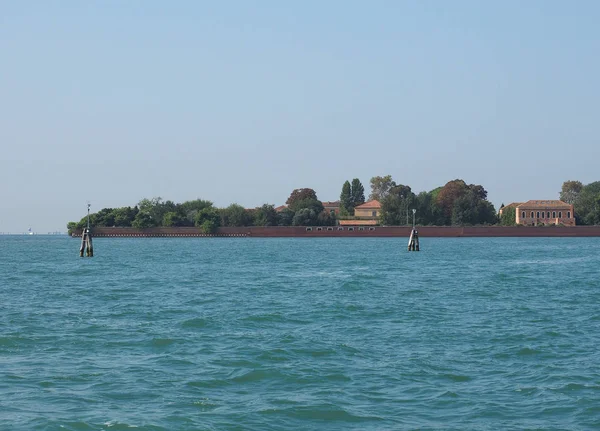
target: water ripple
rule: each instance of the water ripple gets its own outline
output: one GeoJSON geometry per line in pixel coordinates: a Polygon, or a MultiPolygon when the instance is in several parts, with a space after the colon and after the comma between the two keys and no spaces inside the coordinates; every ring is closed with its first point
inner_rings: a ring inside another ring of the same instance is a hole
{"type": "Polygon", "coordinates": [[[406,254],[403,239],[257,239],[249,238],[145,239],[97,239],[95,259],[77,259],[77,241],[42,236],[24,239],[0,237],[0,428],[29,430],[217,430],[548,429],[599,429],[600,425],[600,333],[597,328],[600,317],[600,241],[593,238],[422,239],[423,252],[406,254]]]}

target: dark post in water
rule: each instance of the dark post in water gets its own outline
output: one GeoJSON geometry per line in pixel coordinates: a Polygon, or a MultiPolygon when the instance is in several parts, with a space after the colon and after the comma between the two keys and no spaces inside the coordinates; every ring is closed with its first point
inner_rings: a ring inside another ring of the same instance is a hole
{"type": "Polygon", "coordinates": [[[83,230],[82,236],[82,240],[80,250],[80,257],[84,257],[84,251],[87,257],[93,257],[93,247],[91,231],[90,226],[90,205],[88,202],[87,228],[83,230]]]}
{"type": "Polygon", "coordinates": [[[415,227],[415,219],[416,209],[413,209],[413,225],[411,233],[408,244],[408,251],[420,251],[419,243],[419,239],[418,232],[415,227]]]}

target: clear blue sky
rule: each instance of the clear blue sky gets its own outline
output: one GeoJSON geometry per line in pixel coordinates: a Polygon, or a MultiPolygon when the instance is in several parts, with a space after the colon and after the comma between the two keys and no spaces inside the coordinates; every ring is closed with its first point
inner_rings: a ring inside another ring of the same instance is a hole
{"type": "Polygon", "coordinates": [[[578,179],[585,183],[599,180],[600,2],[594,1],[294,1],[50,1],[0,1],[0,232],[66,230],[65,222],[83,217],[88,199],[95,209],[136,204],[141,198],[158,196],[176,201],[204,198],[222,207],[234,202],[251,208],[265,203],[282,204],[293,188],[313,187],[322,200],[337,200],[344,180],[359,177],[367,189],[371,176],[391,174],[397,182],[410,185],[415,192],[432,189],[456,178],[485,186],[493,203],[557,198],[563,180],[578,179]]]}

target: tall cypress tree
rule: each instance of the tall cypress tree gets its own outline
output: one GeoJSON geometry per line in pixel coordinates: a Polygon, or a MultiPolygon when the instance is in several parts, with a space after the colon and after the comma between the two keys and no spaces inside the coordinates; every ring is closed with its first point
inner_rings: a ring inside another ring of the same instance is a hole
{"type": "Polygon", "coordinates": [[[345,181],[343,185],[342,190],[340,197],[340,210],[342,213],[342,215],[353,215],[353,197],[352,192],[351,185],[349,181],[345,181]]]}
{"type": "Polygon", "coordinates": [[[352,200],[352,208],[353,208],[364,203],[365,201],[364,188],[359,179],[356,178],[352,180],[351,188],[352,200]]]}

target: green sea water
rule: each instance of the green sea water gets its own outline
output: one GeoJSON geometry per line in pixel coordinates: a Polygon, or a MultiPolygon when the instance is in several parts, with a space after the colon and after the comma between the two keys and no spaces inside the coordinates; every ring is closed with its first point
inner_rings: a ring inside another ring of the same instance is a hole
{"type": "Polygon", "coordinates": [[[79,240],[63,237],[4,237],[0,237],[0,429],[5,430],[466,430],[530,429],[557,430],[600,429],[600,238],[507,238],[447,239],[421,238],[422,252],[406,252],[407,238],[350,238],[280,239],[236,238],[138,239],[95,239],[95,258],[78,258],[79,240]]]}

